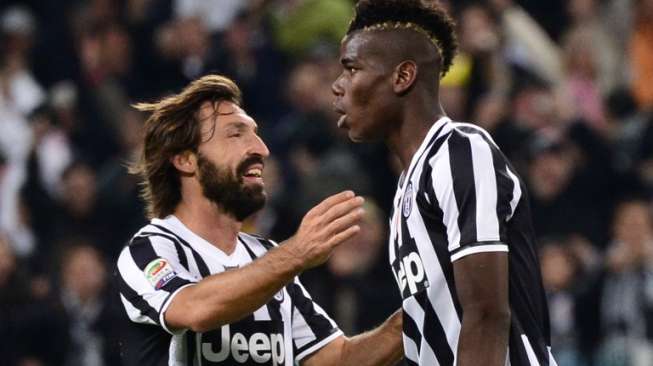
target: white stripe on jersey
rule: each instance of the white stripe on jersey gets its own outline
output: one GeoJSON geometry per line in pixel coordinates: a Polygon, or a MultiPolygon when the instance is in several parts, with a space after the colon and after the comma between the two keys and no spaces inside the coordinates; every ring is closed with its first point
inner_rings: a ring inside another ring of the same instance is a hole
{"type": "Polygon", "coordinates": [[[458,224],[459,213],[454,192],[451,188],[453,184],[453,180],[450,163],[448,141],[446,141],[441,148],[439,153],[431,158],[429,162],[432,168],[432,179],[434,183],[434,189],[439,206],[443,214],[443,222],[447,229],[448,243],[448,250],[452,251],[460,247],[460,230],[458,224]]]}
{"type": "Polygon", "coordinates": [[[531,345],[529,340],[526,335],[522,334],[521,337],[523,343],[530,363],[530,366],[540,366],[540,364],[531,345]]]}
{"type": "Polygon", "coordinates": [[[413,340],[402,333],[402,336],[404,348],[404,356],[411,361],[415,363],[419,363],[419,357],[418,350],[417,346],[413,340]]]}
{"type": "Polygon", "coordinates": [[[507,173],[513,182],[514,186],[513,187],[513,195],[512,199],[510,203],[511,209],[510,213],[506,219],[506,221],[510,220],[514,214],[517,206],[522,196],[520,182],[518,178],[512,171],[508,165],[507,168],[507,173]]]}
{"type": "MultiPolygon", "coordinates": [[[[301,348],[312,342],[316,339],[314,332],[310,328],[306,327],[301,329],[294,332],[295,338],[294,342],[297,349],[301,348]]],[[[295,307],[293,311],[293,319],[302,322],[306,323],[306,320],[297,308],[295,307]]]]}
{"type": "Polygon", "coordinates": [[[141,313],[141,311],[135,307],[121,294],[120,295],[121,301],[130,319],[135,322],[156,325],[156,323],[147,316],[141,313]]]}
{"type": "MultiPolygon", "coordinates": [[[[426,275],[429,281],[429,288],[427,294],[434,311],[445,331],[448,344],[455,354],[458,346],[458,336],[460,331],[461,325],[451,294],[454,289],[450,289],[447,283],[441,265],[427,265],[425,268],[426,275]]],[[[410,215],[407,219],[408,226],[413,230],[409,230],[411,237],[415,240],[419,254],[423,263],[435,264],[440,263],[428,233],[426,226],[421,215],[417,214],[415,215],[410,215]]],[[[414,176],[421,176],[424,164],[421,160],[419,164],[415,169],[414,176]]]]}
{"type": "MultiPolygon", "coordinates": [[[[419,326],[424,324],[425,314],[423,309],[420,304],[416,301],[414,297],[411,297],[403,301],[403,309],[406,315],[408,316],[419,326]]],[[[421,337],[421,341],[419,351],[419,365],[439,365],[439,363],[432,348],[428,343],[422,329],[420,329],[421,337]]]]}
{"type": "Polygon", "coordinates": [[[469,138],[473,162],[474,180],[476,195],[476,219],[477,241],[499,241],[500,239],[498,219],[496,215],[488,215],[487,212],[496,212],[497,202],[497,197],[496,174],[492,159],[492,153],[490,147],[483,137],[477,134],[464,134],[469,138]]]}

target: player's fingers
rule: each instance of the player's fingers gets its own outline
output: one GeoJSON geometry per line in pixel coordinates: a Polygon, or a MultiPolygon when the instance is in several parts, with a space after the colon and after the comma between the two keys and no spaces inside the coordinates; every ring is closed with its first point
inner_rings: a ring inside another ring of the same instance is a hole
{"type": "Polygon", "coordinates": [[[353,198],[348,199],[333,206],[329,209],[323,214],[323,222],[327,223],[339,218],[355,210],[363,205],[364,201],[363,197],[358,196],[353,198]]]}
{"type": "Polygon", "coordinates": [[[314,215],[321,215],[325,213],[328,209],[337,204],[346,200],[353,198],[355,195],[353,191],[347,190],[331,196],[325,199],[320,203],[310,210],[308,216],[309,214],[314,215]]]}
{"type": "Polygon", "coordinates": [[[327,243],[327,246],[334,247],[349,239],[354,236],[360,232],[360,226],[356,225],[351,226],[345,230],[340,232],[335,235],[331,237],[327,243]]]}
{"type": "Polygon", "coordinates": [[[331,236],[340,232],[347,229],[355,224],[363,217],[364,211],[362,208],[359,208],[354,211],[347,214],[335,220],[328,224],[326,228],[328,235],[331,236]]]}

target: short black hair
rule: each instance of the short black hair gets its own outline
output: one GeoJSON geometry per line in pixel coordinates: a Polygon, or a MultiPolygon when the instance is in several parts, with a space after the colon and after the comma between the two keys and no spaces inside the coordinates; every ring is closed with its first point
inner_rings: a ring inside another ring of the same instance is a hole
{"type": "Polygon", "coordinates": [[[359,0],[356,5],[356,11],[347,31],[348,35],[356,31],[381,23],[390,22],[413,23],[422,28],[437,40],[441,53],[441,75],[445,75],[452,63],[458,47],[458,43],[455,33],[455,23],[438,2],[434,0],[359,0]]]}

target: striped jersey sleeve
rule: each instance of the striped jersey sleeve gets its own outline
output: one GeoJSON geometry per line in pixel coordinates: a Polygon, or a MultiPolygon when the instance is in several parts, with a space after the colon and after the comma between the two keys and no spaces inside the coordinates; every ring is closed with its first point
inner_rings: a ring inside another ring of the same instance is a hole
{"type": "Polygon", "coordinates": [[[286,288],[292,300],[292,321],[293,349],[297,363],[326,345],[333,340],[342,335],[342,333],[334,322],[318,304],[314,302],[309,294],[301,283],[297,277],[286,288]]]}
{"type": "Polygon", "coordinates": [[[450,135],[438,151],[428,162],[431,167],[432,196],[429,201],[438,203],[446,231],[451,262],[468,255],[481,252],[505,252],[509,250],[505,236],[507,223],[513,215],[521,197],[520,182],[507,160],[487,134],[478,128],[464,124],[456,124],[450,135]]]}
{"type": "Polygon", "coordinates": [[[130,320],[135,323],[156,325],[161,327],[170,334],[181,334],[184,330],[172,332],[165,323],[164,314],[172,299],[180,290],[187,286],[191,285],[197,281],[182,263],[181,253],[178,252],[174,242],[164,236],[137,236],[122,250],[117,263],[117,279],[121,301],[130,320]]]}

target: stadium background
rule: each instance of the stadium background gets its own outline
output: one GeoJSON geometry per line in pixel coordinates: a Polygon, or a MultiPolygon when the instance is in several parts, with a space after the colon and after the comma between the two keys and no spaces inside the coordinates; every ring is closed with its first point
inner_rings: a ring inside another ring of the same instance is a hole
{"type": "MultiPolygon", "coordinates": [[[[368,197],[368,213],[360,238],[339,248],[327,265],[301,276],[319,303],[323,304],[348,334],[368,329],[399,306],[394,280],[386,267],[385,226],[398,172],[395,161],[381,145],[352,145],[335,125],[330,84],[339,73],[338,46],[353,10],[351,0],[4,0],[0,8],[0,365],[120,365],[116,340],[121,330],[121,307],[110,283],[117,252],[145,221],[136,178],[128,175],[123,165],[137,154],[143,116],[128,106],[135,101],[151,100],[178,90],[190,80],[212,71],[233,77],[243,89],[246,110],[257,119],[263,137],[273,153],[264,170],[270,204],[247,224],[247,229],[280,241],[291,235],[308,208],[329,194],[348,187],[368,197]]],[[[442,81],[441,100],[453,119],[476,122],[489,130],[529,185],[552,321],[553,348],[560,365],[653,365],[653,229],[651,216],[653,183],[653,0],[493,0],[485,1],[444,1],[457,21],[461,49],[451,73],[442,81]]]]}

